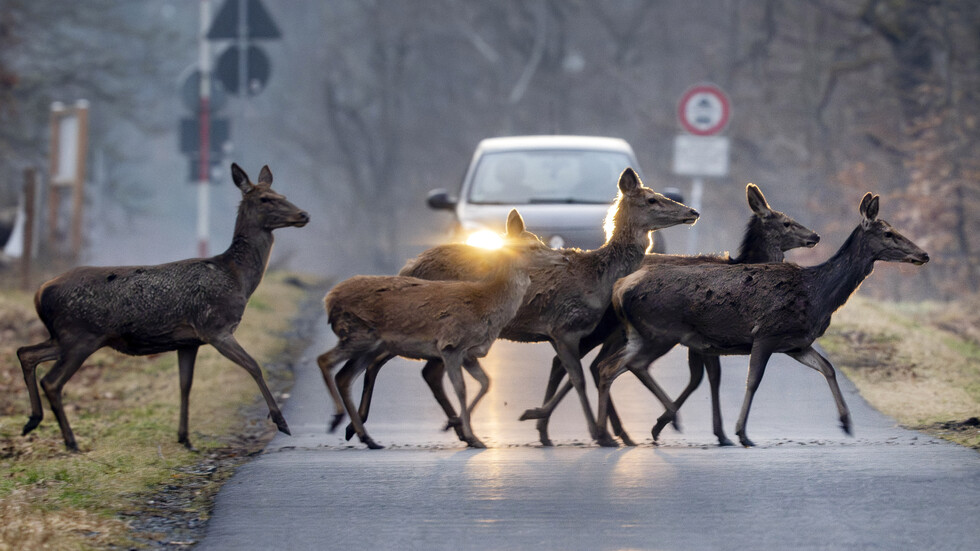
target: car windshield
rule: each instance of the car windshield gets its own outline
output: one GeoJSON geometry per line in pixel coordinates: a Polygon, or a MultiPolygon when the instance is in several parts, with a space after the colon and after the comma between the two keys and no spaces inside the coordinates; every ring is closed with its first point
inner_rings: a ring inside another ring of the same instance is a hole
{"type": "Polygon", "coordinates": [[[468,198],[470,203],[485,204],[572,203],[609,203],[614,200],[617,192],[616,184],[621,171],[632,164],[627,153],[612,151],[571,150],[525,150],[488,153],[483,155],[476,166],[468,198]]]}

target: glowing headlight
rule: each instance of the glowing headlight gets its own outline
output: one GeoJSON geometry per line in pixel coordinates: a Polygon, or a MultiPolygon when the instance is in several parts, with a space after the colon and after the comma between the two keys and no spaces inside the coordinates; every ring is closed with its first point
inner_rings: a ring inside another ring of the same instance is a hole
{"type": "Polygon", "coordinates": [[[466,242],[468,245],[488,249],[495,249],[500,248],[503,244],[503,238],[498,234],[489,230],[479,230],[474,232],[467,238],[466,242]]]}

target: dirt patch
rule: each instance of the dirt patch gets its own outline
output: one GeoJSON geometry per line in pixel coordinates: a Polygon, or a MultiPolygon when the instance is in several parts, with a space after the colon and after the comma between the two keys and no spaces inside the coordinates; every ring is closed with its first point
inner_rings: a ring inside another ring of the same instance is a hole
{"type": "Polygon", "coordinates": [[[917,430],[942,438],[956,442],[960,444],[980,451],[980,418],[976,417],[972,417],[963,421],[945,421],[923,426],[911,427],[917,430]]]}

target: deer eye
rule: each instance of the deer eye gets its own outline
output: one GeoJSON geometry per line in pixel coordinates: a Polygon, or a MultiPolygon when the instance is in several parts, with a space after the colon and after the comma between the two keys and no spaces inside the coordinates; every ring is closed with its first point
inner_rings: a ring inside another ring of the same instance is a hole
{"type": "Polygon", "coordinates": [[[272,202],[272,198],[268,197],[264,197],[260,198],[260,200],[261,203],[270,203],[272,202]]]}
{"type": "Polygon", "coordinates": [[[884,231],[884,236],[887,238],[891,238],[895,235],[890,231],[886,231],[885,233],[884,231]]]}
{"type": "Polygon", "coordinates": [[[783,225],[785,228],[789,228],[791,225],[791,223],[787,221],[783,223],[783,225]]]}
{"type": "Polygon", "coordinates": [[[657,204],[659,202],[657,198],[653,197],[649,198],[648,197],[647,203],[652,205],[657,204]]]}

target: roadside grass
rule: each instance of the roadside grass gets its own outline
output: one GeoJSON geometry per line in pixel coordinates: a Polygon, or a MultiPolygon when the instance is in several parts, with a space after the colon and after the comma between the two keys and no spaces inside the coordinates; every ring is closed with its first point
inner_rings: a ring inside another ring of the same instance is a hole
{"type": "MultiPolygon", "coordinates": [[[[275,432],[273,424],[265,419],[265,405],[251,376],[206,345],[199,352],[190,400],[189,435],[198,452],[189,451],[175,441],[180,401],[175,353],[143,358],[128,357],[105,349],[92,356],[64,389],[66,411],[82,452],[75,455],[65,450],[58,425],[41,393],[46,415],[40,426],[27,437],[20,434],[31,408],[15,349],[46,339],[47,333],[34,314],[32,294],[18,291],[0,291],[0,549],[90,549],[141,546],[154,539],[154,534],[135,534],[126,518],[138,517],[161,487],[179,484],[193,475],[193,467],[217,450],[242,446],[242,434],[251,435],[251,446],[259,449],[275,432]],[[245,415],[260,408],[263,415],[245,415]]],[[[265,376],[280,404],[291,379],[286,334],[312,281],[286,273],[269,273],[252,298],[236,337],[264,368],[265,376]]],[[[183,504],[183,511],[206,519],[210,504],[207,488],[194,492],[202,497],[183,504]]],[[[231,473],[204,472],[205,482],[217,482],[231,473]]],[[[52,366],[48,363],[39,366],[38,379],[52,366]]]]}
{"type": "Polygon", "coordinates": [[[856,385],[864,398],[881,411],[893,417],[905,426],[919,430],[980,450],[980,316],[980,294],[954,303],[925,302],[911,303],[892,303],[875,301],[856,295],[834,315],[832,324],[820,343],[830,354],[834,362],[856,385]]]}

